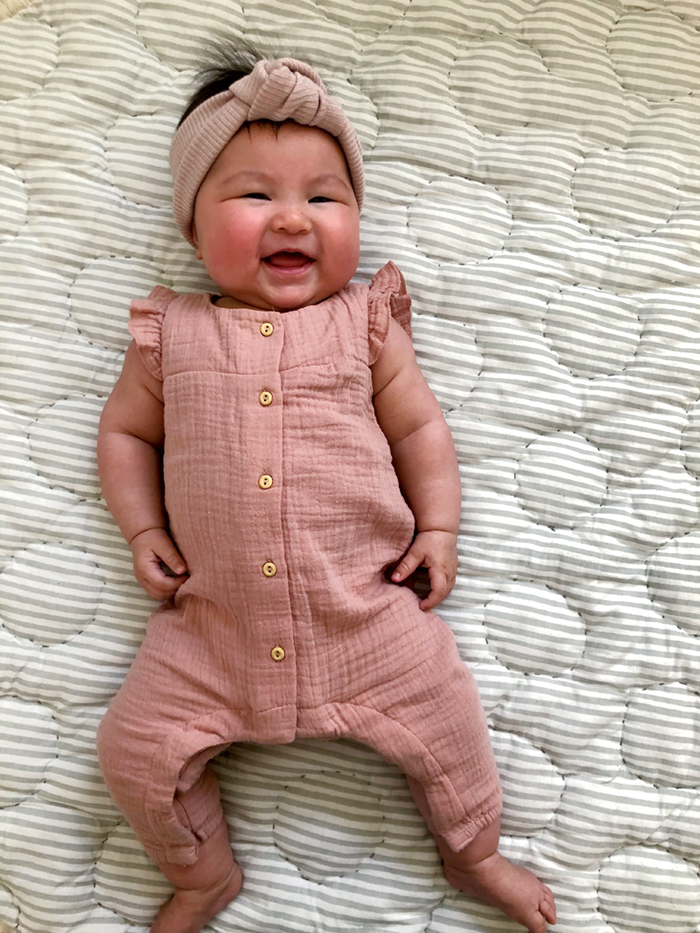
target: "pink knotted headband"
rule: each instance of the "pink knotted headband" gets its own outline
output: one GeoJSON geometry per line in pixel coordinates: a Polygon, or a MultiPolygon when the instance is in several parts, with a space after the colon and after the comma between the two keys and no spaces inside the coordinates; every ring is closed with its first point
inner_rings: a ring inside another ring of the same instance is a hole
{"type": "Polygon", "coordinates": [[[310,65],[294,59],[285,58],[274,61],[259,61],[250,74],[233,83],[230,88],[204,101],[186,118],[173,137],[170,153],[170,162],[174,181],[173,202],[175,219],[185,238],[194,245],[191,231],[196,195],[206,175],[225,146],[245,123],[257,120],[280,122],[287,120],[324,130],[337,139],[344,152],[358,205],[361,209],[364,191],[364,179],[361,147],[355,131],[339,103],[329,95],[316,71],[310,65]]]}

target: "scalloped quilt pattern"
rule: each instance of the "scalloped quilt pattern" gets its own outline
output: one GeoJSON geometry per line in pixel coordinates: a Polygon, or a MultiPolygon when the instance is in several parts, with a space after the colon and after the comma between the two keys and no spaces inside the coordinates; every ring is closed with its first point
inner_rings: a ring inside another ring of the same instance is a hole
{"type": "MultiPolygon", "coordinates": [[[[145,929],[169,890],[113,806],[99,775],[94,730],[129,667],[152,605],[132,579],[129,553],[101,499],[93,452],[100,410],[122,366],[129,301],[159,284],[190,291],[209,285],[170,218],[167,149],[203,45],[220,32],[312,61],[344,103],[363,140],[368,182],[360,276],[365,279],[390,258],[402,268],[415,302],[415,349],[455,436],[465,489],[458,584],[441,610],[479,683],[505,788],[503,851],[534,869],[557,893],[561,933],[699,933],[700,921],[700,6],[690,0],[212,0],[38,0],[0,23],[0,527],[0,931],[25,933],[136,933],[145,929]]],[[[219,933],[438,933],[515,931],[514,924],[447,887],[434,846],[397,769],[354,742],[301,741],[286,747],[237,746],[216,760],[233,843],[247,879],[242,895],[210,925],[219,933]]]]}

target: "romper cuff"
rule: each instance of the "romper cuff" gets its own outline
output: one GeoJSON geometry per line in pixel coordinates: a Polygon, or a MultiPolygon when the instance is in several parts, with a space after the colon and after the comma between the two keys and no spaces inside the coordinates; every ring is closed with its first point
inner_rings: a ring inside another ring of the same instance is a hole
{"type": "Polygon", "coordinates": [[[371,366],[376,361],[388,335],[390,321],[392,316],[411,337],[411,298],[407,293],[403,275],[395,264],[390,260],[374,277],[369,287],[368,298],[369,333],[369,362],[371,366]]]}
{"type": "Polygon", "coordinates": [[[177,293],[163,286],[158,286],[151,291],[147,298],[132,301],[130,309],[130,320],[128,329],[135,341],[140,356],[149,373],[159,380],[163,381],[162,366],[162,343],[161,338],[163,319],[169,305],[177,297],[177,293]]]}

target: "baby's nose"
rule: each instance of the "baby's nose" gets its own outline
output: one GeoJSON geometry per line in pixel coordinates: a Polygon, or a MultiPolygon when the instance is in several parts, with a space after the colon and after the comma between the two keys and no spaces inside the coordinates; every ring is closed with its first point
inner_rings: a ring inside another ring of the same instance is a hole
{"type": "Polygon", "coordinates": [[[307,213],[301,205],[293,205],[289,204],[280,208],[274,216],[272,226],[275,231],[293,233],[297,233],[308,232],[311,228],[311,223],[307,213]]]}

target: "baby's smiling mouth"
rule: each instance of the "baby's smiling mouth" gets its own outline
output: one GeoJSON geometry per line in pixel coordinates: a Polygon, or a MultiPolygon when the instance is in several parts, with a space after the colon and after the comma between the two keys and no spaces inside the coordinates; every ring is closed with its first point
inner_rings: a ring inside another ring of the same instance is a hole
{"type": "Polygon", "coordinates": [[[274,268],[282,270],[298,270],[303,268],[314,261],[311,257],[301,251],[282,250],[265,257],[263,261],[274,268]]]}

